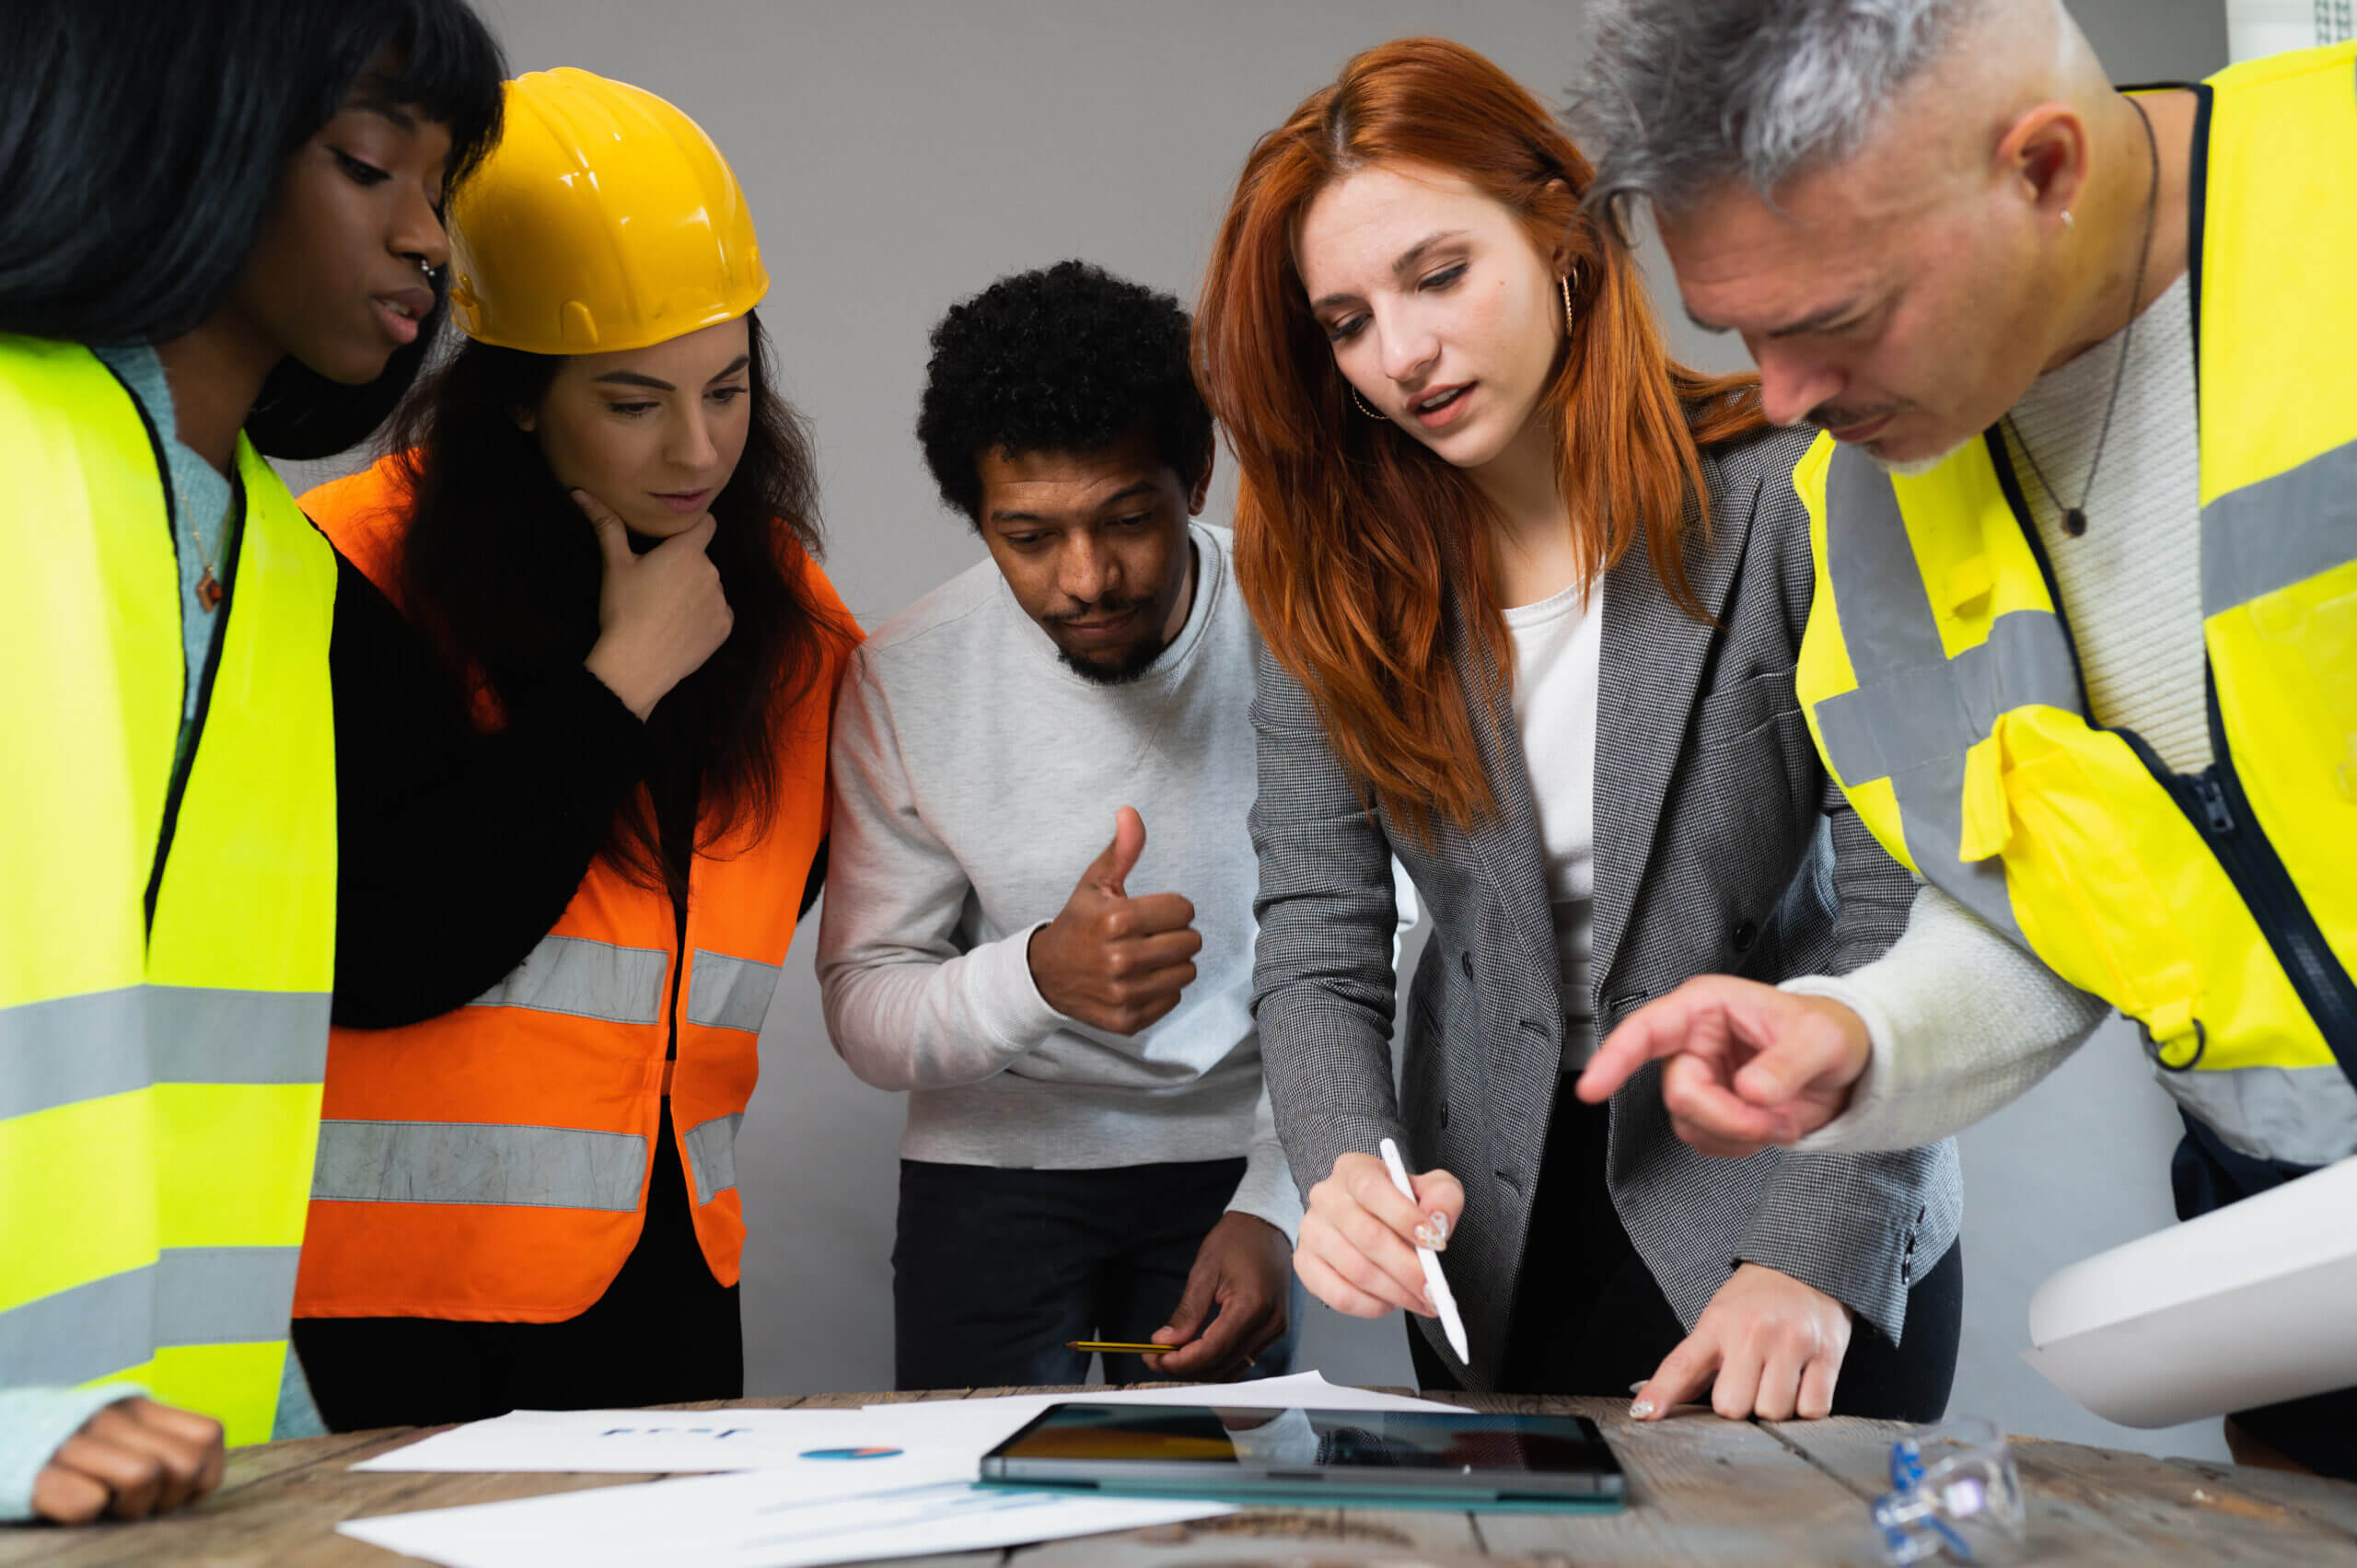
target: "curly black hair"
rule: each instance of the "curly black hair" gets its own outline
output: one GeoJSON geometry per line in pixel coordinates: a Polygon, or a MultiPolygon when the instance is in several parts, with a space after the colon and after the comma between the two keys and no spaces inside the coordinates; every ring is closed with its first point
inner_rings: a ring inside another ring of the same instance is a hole
{"type": "Polygon", "coordinates": [[[1175,297],[1113,276],[1099,267],[1074,260],[1002,279],[981,293],[951,308],[931,335],[932,356],[917,424],[917,436],[944,500],[980,528],[981,495],[979,460],[983,452],[1054,453],[1097,451],[1143,432],[1190,490],[1200,482],[1211,460],[1213,419],[1191,377],[1189,356],[1190,317],[1175,297]]]}

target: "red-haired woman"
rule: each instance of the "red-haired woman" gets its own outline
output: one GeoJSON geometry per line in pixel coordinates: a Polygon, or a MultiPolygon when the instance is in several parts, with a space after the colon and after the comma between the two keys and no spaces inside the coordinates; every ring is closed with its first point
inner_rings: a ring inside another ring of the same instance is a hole
{"type": "Polygon", "coordinates": [[[1281,1133],[1309,1198],[1295,1267],[1321,1300],[1362,1317],[1404,1307],[1424,1319],[1410,1341],[1424,1384],[1602,1395],[1641,1381],[1640,1418],[1705,1391],[1722,1415],[1937,1417],[1952,1377],[1960,1315],[1960,1175],[1952,1145],[1858,1156],[1778,1150],[1738,1162],[1707,1158],[1672,1135],[1655,1083],[1641,1077],[1602,1108],[1578,1102],[1569,1076],[1621,1014],[1693,974],[1732,968],[1759,979],[1846,970],[1879,954],[1906,923],[1911,883],[1853,819],[1821,768],[1794,697],[1793,668],[1813,584],[1805,515],[1785,479],[1806,435],[1765,429],[1752,377],[1706,378],[1668,358],[1629,250],[1581,207],[1591,170],[1538,102],[1478,53],[1425,38],[1365,52],[1253,148],[1215,248],[1195,329],[1199,377],[1239,458],[1237,571],[1260,630],[1258,1017],[1281,1133]],[[1411,989],[1399,1092],[1391,1080],[1393,854],[1410,869],[1436,923],[1411,989]],[[1440,1348],[1412,1245],[1439,1244],[1471,1338],[1469,1362],[1440,1348]],[[1391,1136],[1421,1169],[1413,1202],[1394,1191],[1375,1151],[1391,1136]]]}

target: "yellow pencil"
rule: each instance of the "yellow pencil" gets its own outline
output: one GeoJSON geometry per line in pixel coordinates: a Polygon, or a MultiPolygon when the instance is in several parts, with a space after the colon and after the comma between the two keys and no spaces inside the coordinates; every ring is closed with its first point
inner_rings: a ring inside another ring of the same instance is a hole
{"type": "Polygon", "coordinates": [[[1085,1353],[1154,1354],[1168,1353],[1183,1347],[1176,1345],[1078,1341],[1066,1342],[1066,1348],[1085,1353]]]}

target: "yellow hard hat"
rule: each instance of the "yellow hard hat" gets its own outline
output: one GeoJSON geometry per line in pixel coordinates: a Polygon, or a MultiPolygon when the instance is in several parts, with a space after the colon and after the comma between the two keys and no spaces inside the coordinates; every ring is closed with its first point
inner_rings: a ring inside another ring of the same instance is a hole
{"type": "Polygon", "coordinates": [[[452,311],[460,329],[478,342],[540,354],[571,354],[641,348],[744,315],[765,295],[769,281],[743,192],[718,148],[690,117],[654,94],[580,69],[561,67],[526,75],[506,84],[505,130],[496,147],[454,198],[449,214],[453,255],[452,311]]]}

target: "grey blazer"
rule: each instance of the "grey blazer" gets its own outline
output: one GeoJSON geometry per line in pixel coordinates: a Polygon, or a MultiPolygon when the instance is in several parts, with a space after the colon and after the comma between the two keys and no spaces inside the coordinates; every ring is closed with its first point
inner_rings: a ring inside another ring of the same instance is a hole
{"type": "MultiPolygon", "coordinates": [[[[1524,1252],[1548,1239],[1526,1235],[1561,1065],[1566,1014],[1536,815],[1512,707],[1503,697],[1480,733],[1497,813],[1469,833],[1441,822],[1429,847],[1362,805],[1302,687],[1262,651],[1255,705],[1260,792],[1249,820],[1260,865],[1254,1005],[1278,1130],[1305,1192],[1341,1156],[1396,1136],[1417,1168],[1446,1167],[1464,1182],[1468,1205],[1446,1260],[1474,1350],[1467,1387],[1494,1387],[1524,1252]],[[1391,1079],[1393,854],[1411,874],[1435,924],[1412,981],[1399,1093],[1391,1079]]],[[[1585,1002],[1600,1036],[1640,1004],[1700,973],[1734,972],[1766,981],[1852,969],[1881,953],[1906,925],[1913,884],[1854,816],[1821,765],[1795,699],[1794,668],[1814,584],[1806,515],[1789,480],[1808,432],[1766,432],[1705,455],[1713,537],[1688,552],[1689,577],[1716,625],[1679,611],[1657,584],[1641,540],[1606,579],[1596,746],[1593,993],[1585,1002]]],[[[1609,1193],[1632,1242],[1689,1329],[1739,1260],[1773,1267],[1832,1295],[1898,1341],[1909,1286],[1945,1253],[1961,1224],[1961,1174],[1953,1144],[1872,1156],[1768,1151],[1736,1162],[1701,1156],[1674,1136],[1650,1066],[1612,1098],[1607,1162],[1609,1193]]],[[[1461,671],[1471,648],[1459,615],[1450,633],[1461,671]]],[[[1416,1319],[1438,1353],[1449,1356],[1433,1324],[1416,1319]]]]}

